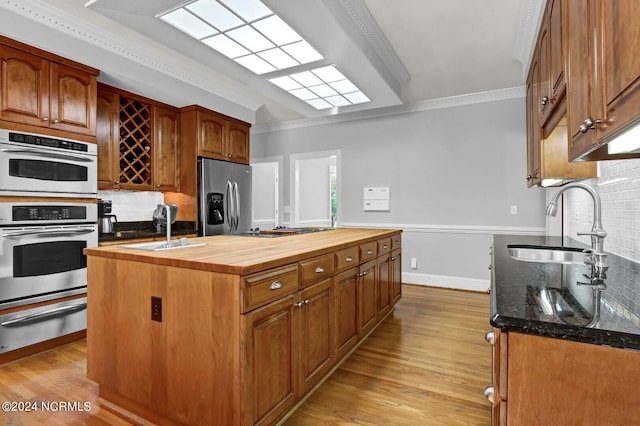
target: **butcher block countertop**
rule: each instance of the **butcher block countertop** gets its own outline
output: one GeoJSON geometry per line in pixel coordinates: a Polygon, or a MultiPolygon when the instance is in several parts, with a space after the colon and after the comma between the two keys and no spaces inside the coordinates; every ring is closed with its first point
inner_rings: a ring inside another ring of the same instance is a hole
{"type": "Polygon", "coordinates": [[[245,275],[284,265],[335,251],[351,246],[376,240],[398,234],[402,230],[394,229],[345,228],[337,228],[321,232],[282,236],[275,238],[264,238],[247,236],[221,235],[188,239],[193,243],[206,243],[202,246],[153,251],[123,248],[119,246],[108,246],[84,249],[84,253],[88,256],[102,257],[184,268],[240,275],[245,275]]]}

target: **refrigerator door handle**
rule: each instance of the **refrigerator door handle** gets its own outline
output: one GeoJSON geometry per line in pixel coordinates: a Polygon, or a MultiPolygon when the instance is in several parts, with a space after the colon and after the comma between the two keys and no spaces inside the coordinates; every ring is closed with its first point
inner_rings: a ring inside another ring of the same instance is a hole
{"type": "Polygon", "coordinates": [[[233,188],[231,183],[228,179],[226,189],[226,217],[228,224],[230,232],[233,232],[234,219],[235,215],[234,208],[234,199],[233,188]]]}
{"type": "Polygon", "coordinates": [[[236,231],[237,233],[240,217],[241,212],[240,207],[240,197],[238,184],[235,180],[234,183],[234,187],[235,207],[236,207],[235,214],[235,220],[234,231],[236,231]]]}

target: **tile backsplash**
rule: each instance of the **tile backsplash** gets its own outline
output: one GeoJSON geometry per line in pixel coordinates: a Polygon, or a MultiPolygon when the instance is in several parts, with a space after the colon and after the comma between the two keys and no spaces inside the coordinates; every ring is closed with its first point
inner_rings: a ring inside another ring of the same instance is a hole
{"type": "MultiPolygon", "coordinates": [[[[640,262],[640,159],[633,160],[603,161],[598,162],[598,178],[583,181],[595,188],[602,198],[602,217],[603,227],[608,234],[604,242],[605,251],[636,262],[640,262]]],[[[593,204],[591,198],[585,191],[577,190],[570,190],[565,193],[565,210],[564,215],[565,235],[590,245],[590,236],[577,237],[576,232],[581,231],[589,231],[592,225],[593,213],[593,204]]]]}
{"type": "Polygon", "coordinates": [[[151,221],[153,213],[157,205],[164,203],[164,198],[163,193],[159,192],[127,191],[98,191],[98,198],[104,199],[112,201],[112,214],[116,215],[118,222],[125,222],[151,221]]]}

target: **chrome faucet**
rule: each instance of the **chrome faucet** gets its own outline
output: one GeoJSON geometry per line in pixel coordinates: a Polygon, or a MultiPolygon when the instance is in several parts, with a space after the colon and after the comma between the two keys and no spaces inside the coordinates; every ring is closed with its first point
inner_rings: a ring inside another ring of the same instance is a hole
{"type": "Polygon", "coordinates": [[[576,182],[568,184],[555,193],[551,201],[547,206],[546,213],[549,216],[555,216],[557,211],[557,202],[560,195],[567,190],[571,188],[579,188],[588,192],[593,200],[594,208],[593,224],[590,232],[578,232],[577,235],[591,235],[591,248],[585,262],[592,265],[595,277],[602,279],[606,278],[606,271],[608,267],[605,262],[606,255],[603,249],[603,242],[607,232],[602,228],[601,217],[601,201],[597,192],[591,187],[583,183],[576,182]]]}
{"type": "Polygon", "coordinates": [[[166,238],[167,236],[166,248],[171,248],[172,245],[171,240],[171,209],[169,204],[158,204],[156,208],[156,214],[157,216],[159,212],[160,214],[161,209],[164,209],[166,214],[166,238]]]}

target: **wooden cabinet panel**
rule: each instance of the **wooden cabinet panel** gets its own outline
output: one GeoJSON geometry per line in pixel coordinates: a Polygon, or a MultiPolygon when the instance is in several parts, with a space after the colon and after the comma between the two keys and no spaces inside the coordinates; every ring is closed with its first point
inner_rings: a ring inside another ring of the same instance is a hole
{"type": "Polygon", "coordinates": [[[331,253],[326,255],[320,256],[300,262],[300,286],[305,287],[334,275],[334,254],[331,253]]]}
{"type": "Polygon", "coordinates": [[[97,173],[99,189],[113,189],[117,187],[119,174],[119,115],[119,96],[112,92],[102,90],[98,93],[97,100],[97,126],[96,131],[97,147],[98,169],[97,173]]]}
{"type": "Polygon", "coordinates": [[[401,247],[401,243],[402,239],[401,238],[401,234],[397,234],[391,238],[392,242],[392,250],[400,249],[401,247]]]}
{"type": "Polygon", "coordinates": [[[244,425],[271,424],[294,405],[297,392],[294,374],[294,366],[298,364],[297,351],[293,349],[298,347],[297,334],[295,328],[293,295],[244,315],[246,334],[244,338],[246,373],[244,425]]]}
{"type": "Polygon", "coordinates": [[[20,123],[37,126],[46,126],[49,119],[49,84],[50,80],[49,61],[42,58],[8,46],[0,45],[1,75],[1,98],[0,119],[20,123]]]}
{"type": "Polygon", "coordinates": [[[375,326],[377,318],[377,262],[374,260],[361,265],[359,271],[359,275],[357,280],[358,308],[358,337],[361,338],[367,334],[375,326]]]}
{"type": "Polygon", "coordinates": [[[565,77],[565,58],[564,54],[565,50],[564,24],[563,22],[564,12],[562,4],[563,0],[550,0],[548,20],[549,42],[549,67],[550,99],[552,103],[557,104],[566,91],[565,77]]]}
{"type": "Polygon", "coordinates": [[[52,62],[51,67],[50,106],[50,126],[54,129],[90,135],[96,135],[96,109],[97,87],[96,77],[74,68],[52,62]]]}
{"type": "Polygon", "coordinates": [[[388,238],[380,240],[377,243],[377,251],[378,255],[380,255],[388,253],[391,251],[391,246],[392,246],[391,242],[391,238],[388,238]]]}
{"type": "Polygon", "coordinates": [[[177,192],[179,188],[180,171],[179,142],[180,138],[179,133],[179,112],[154,106],[154,120],[153,155],[153,176],[154,186],[156,190],[163,191],[177,192]]]}
{"type": "Polygon", "coordinates": [[[365,243],[360,245],[360,261],[363,262],[373,259],[377,256],[377,242],[373,242],[365,243]]]}
{"type": "Polygon", "coordinates": [[[242,295],[242,312],[246,312],[286,296],[294,293],[298,288],[298,264],[293,264],[287,266],[247,276],[242,279],[242,295]]]}
{"type": "Polygon", "coordinates": [[[392,272],[391,261],[391,257],[388,253],[378,258],[377,281],[377,316],[381,318],[392,309],[392,285],[391,276],[392,272]]]}
{"type": "Polygon", "coordinates": [[[196,111],[197,123],[197,130],[198,152],[199,156],[217,159],[225,159],[225,142],[227,130],[227,122],[220,117],[200,111],[196,111]]]}
{"type": "Polygon", "coordinates": [[[392,304],[394,305],[400,300],[402,291],[402,272],[401,249],[396,249],[391,254],[391,271],[390,275],[391,279],[391,290],[392,304]]]}
{"type": "Polygon", "coordinates": [[[249,164],[249,141],[250,136],[249,134],[250,130],[249,126],[240,124],[233,122],[228,122],[228,132],[226,152],[229,160],[235,162],[245,164],[249,164]]]}
{"type": "Polygon", "coordinates": [[[296,313],[298,328],[300,333],[299,344],[298,388],[300,395],[306,394],[331,368],[335,360],[334,313],[334,292],[333,279],[327,279],[300,292],[296,300],[297,309],[296,313]]]}
{"type": "Polygon", "coordinates": [[[539,105],[538,101],[539,95],[539,66],[537,54],[532,60],[526,86],[526,103],[527,125],[527,183],[529,187],[541,183],[540,162],[540,136],[539,113],[539,105]]]}
{"type": "Polygon", "coordinates": [[[340,359],[344,356],[354,347],[358,340],[358,328],[357,319],[358,315],[357,302],[357,286],[356,281],[358,273],[358,268],[352,268],[335,276],[335,301],[336,310],[335,314],[336,322],[336,337],[337,341],[336,348],[337,353],[335,358],[340,359]]]}
{"type": "Polygon", "coordinates": [[[359,246],[353,246],[348,248],[341,250],[335,252],[335,256],[336,272],[340,272],[359,264],[359,246]]]}

